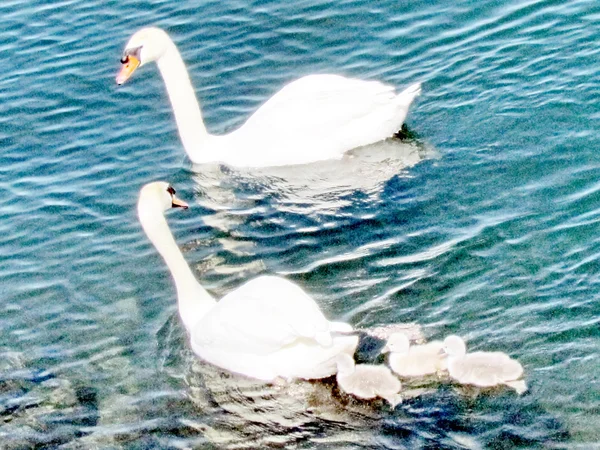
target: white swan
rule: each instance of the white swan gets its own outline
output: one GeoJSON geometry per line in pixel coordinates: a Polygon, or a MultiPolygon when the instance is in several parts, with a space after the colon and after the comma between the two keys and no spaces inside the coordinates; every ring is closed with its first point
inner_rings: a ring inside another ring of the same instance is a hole
{"type": "Polygon", "coordinates": [[[323,315],[315,301],[297,285],[285,279],[273,276],[261,276],[250,281],[225,296],[218,302],[198,283],[177,245],[164,216],[164,211],[172,207],[188,207],[185,203],[175,197],[175,191],[167,182],[155,182],[146,185],[141,189],[138,202],[138,216],[145,233],[166,262],[176,285],[179,314],[189,334],[193,351],[208,362],[227,370],[261,380],[272,381],[279,377],[290,379],[296,378],[313,379],[323,378],[336,373],[336,357],[343,352],[353,356],[359,337],[338,335],[334,332],[350,332],[353,328],[348,324],[328,321],[323,315]]]}
{"type": "Polygon", "coordinates": [[[399,393],[401,389],[401,383],[391,372],[387,367],[379,365],[363,364],[356,365],[352,356],[348,354],[340,354],[337,359],[338,372],[336,376],[336,380],[341,390],[347,393],[362,399],[373,399],[379,397],[384,399],[394,407],[403,400],[399,393]]]}
{"type": "Polygon", "coordinates": [[[301,164],[322,160],[340,158],[346,151],[386,139],[399,130],[413,100],[421,92],[420,83],[415,83],[399,94],[395,94],[394,87],[374,81],[365,81],[334,75],[309,75],[287,84],[264,104],[238,129],[228,134],[219,136],[208,133],[203,121],[201,111],[185,65],[174,43],[164,30],[150,27],[139,30],[131,37],[124,50],[121,70],[116,78],[118,84],[124,83],[139,66],[155,61],[163,78],[171,103],[183,145],[192,163],[220,162],[234,166],[259,167],[301,164]]]}
{"type": "Polygon", "coordinates": [[[507,354],[500,352],[485,352],[481,351],[467,354],[465,341],[460,336],[452,335],[445,338],[443,351],[448,355],[448,370],[450,377],[462,384],[468,384],[483,387],[490,387],[503,384],[515,389],[519,395],[528,389],[525,381],[521,379],[523,372],[523,368],[519,362],[511,358],[507,354]]]}
{"type": "Polygon", "coordinates": [[[434,374],[447,369],[447,363],[440,353],[444,346],[441,341],[434,341],[421,345],[411,345],[408,336],[402,333],[394,333],[389,338],[385,346],[382,350],[383,353],[388,352],[390,353],[388,361],[392,370],[399,375],[405,377],[416,377],[434,374]]]}

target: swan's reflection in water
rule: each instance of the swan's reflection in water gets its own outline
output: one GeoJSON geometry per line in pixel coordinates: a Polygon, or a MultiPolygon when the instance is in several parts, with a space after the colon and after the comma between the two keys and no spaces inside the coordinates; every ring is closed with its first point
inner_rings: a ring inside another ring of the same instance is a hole
{"type": "MultiPolygon", "coordinates": [[[[196,166],[191,176],[194,182],[195,200],[204,211],[200,212],[202,223],[211,229],[210,236],[197,246],[211,246],[216,253],[204,261],[202,268],[238,281],[265,271],[285,272],[293,268],[286,267],[286,259],[301,259],[310,264],[322,245],[321,234],[334,231],[348,223],[371,218],[376,215],[386,183],[395,176],[409,176],[408,169],[424,159],[435,156],[435,150],[415,140],[390,139],[383,142],[349,152],[342,160],[331,160],[305,165],[268,168],[241,169],[215,165],[196,166]],[[304,251],[314,256],[303,256],[304,251]]],[[[336,251],[329,246],[323,250],[336,251]]]]}
{"type": "Polygon", "coordinates": [[[199,409],[205,411],[208,406],[215,408],[210,429],[204,430],[206,436],[217,444],[232,448],[261,448],[310,441],[315,437],[321,435],[329,437],[356,429],[365,429],[369,427],[368,422],[377,420],[380,415],[377,411],[364,404],[346,408],[342,401],[334,395],[335,389],[335,378],[330,378],[322,382],[310,382],[298,381],[282,386],[276,386],[257,382],[253,380],[223,372],[196,359],[186,379],[190,387],[191,399],[199,409]]]}
{"type": "MultiPolygon", "coordinates": [[[[309,213],[334,214],[341,208],[351,204],[351,195],[356,191],[360,191],[369,196],[376,196],[381,190],[385,182],[426,158],[435,157],[435,151],[428,145],[412,140],[401,140],[394,138],[349,152],[341,160],[330,160],[304,165],[263,168],[230,168],[218,165],[195,166],[192,176],[196,184],[197,200],[206,209],[217,211],[240,211],[242,221],[244,210],[246,214],[264,211],[267,207],[266,200],[276,200],[281,211],[300,213],[309,213]]],[[[218,215],[210,225],[220,229],[229,229],[225,220],[221,225],[218,215]]]]}

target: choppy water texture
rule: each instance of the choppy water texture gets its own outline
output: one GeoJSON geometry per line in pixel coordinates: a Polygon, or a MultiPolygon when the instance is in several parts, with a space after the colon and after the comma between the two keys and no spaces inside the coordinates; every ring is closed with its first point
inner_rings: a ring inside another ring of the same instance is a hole
{"type": "Polygon", "coordinates": [[[76,1],[7,0],[0,3],[0,159],[0,307],[0,447],[105,448],[537,448],[600,448],[600,305],[600,233],[599,80],[600,4],[596,1],[295,1],[76,1]],[[217,296],[259,273],[280,273],[312,292],[327,315],[365,328],[395,322],[418,322],[431,339],[458,332],[472,347],[506,351],[523,363],[531,390],[521,398],[504,389],[477,395],[442,383],[391,411],[382,404],[363,404],[339,395],[331,383],[298,383],[279,390],[217,371],[193,358],[176,314],[175,293],[167,270],[140,230],[134,208],[140,186],[155,179],[169,180],[194,207],[168,216],[175,235],[200,280],[217,296]],[[143,67],[126,86],[117,89],[113,80],[123,46],[132,32],[145,25],[158,25],[170,31],[188,65],[210,129],[217,133],[232,129],[285,82],[307,73],[335,73],[388,82],[401,88],[422,79],[423,91],[406,121],[415,138],[365,149],[342,161],[273,170],[235,170],[225,167],[192,167],[184,155],[159,74],[154,67],[143,67]]]}

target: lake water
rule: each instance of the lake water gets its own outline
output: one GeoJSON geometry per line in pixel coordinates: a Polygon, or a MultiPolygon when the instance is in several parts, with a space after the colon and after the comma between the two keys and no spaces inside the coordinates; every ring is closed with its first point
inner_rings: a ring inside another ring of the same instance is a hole
{"type": "Polygon", "coordinates": [[[599,82],[600,3],[594,0],[476,1],[251,1],[6,1],[0,3],[0,144],[0,293],[0,448],[393,448],[600,448],[600,143],[599,82]],[[164,264],[141,231],[135,212],[138,190],[146,181],[168,180],[193,207],[169,214],[169,224],[199,280],[218,297],[260,273],[277,273],[297,282],[313,295],[328,316],[363,327],[415,321],[432,340],[454,332],[463,335],[472,349],[503,350],[522,362],[531,391],[520,397],[505,389],[477,393],[442,382],[392,411],[383,405],[354,402],[339,396],[329,383],[298,383],[279,390],[216,370],[193,357],[177,315],[174,288],[164,264]],[[175,40],[189,68],[209,129],[218,134],[233,129],[283,84],[308,73],[332,73],[384,81],[401,89],[420,79],[424,86],[406,121],[412,138],[363,149],[342,160],[291,168],[242,170],[219,166],[192,167],[182,149],[161,78],[155,66],[144,67],[120,89],[113,82],[123,46],[134,31],[149,24],[165,28],[175,40]]]}

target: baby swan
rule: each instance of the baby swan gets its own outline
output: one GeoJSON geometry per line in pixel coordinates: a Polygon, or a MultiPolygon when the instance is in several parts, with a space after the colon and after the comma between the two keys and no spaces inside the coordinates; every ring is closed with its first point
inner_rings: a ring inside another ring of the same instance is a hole
{"type": "Polygon", "coordinates": [[[448,369],[450,377],[462,384],[468,384],[483,387],[490,387],[503,384],[515,389],[518,394],[526,393],[527,389],[525,381],[521,379],[523,372],[523,368],[519,362],[511,358],[507,354],[500,352],[486,352],[480,351],[467,354],[465,341],[460,336],[452,335],[445,338],[443,351],[448,355],[448,369]]]}
{"type": "Polygon", "coordinates": [[[389,338],[386,344],[382,350],[382,353],[390,352],[388,361],[391,368],[394,372],[403,377],[416,377],[434,374],[447,369],[446,360],[439,354],[443,347],[443,343],[439,341],[435,341],[422,345],[410,345],[410,341],[406,334],[402,333],[393,333],[389,338]]]}
{"type": "Polygon", "coordinates": [[[398,394],[401,389],[401,383],[391,372],[388,368],[380,365],[376,365],[362,364],[356,365],[353,358],[346,353],[337,356],[337,373],[336,378],[339,388],[345,392],[361,399],[373,399],[379,397],[384,399],[394,407],[402,401],[402,397],[398,394]]]}

